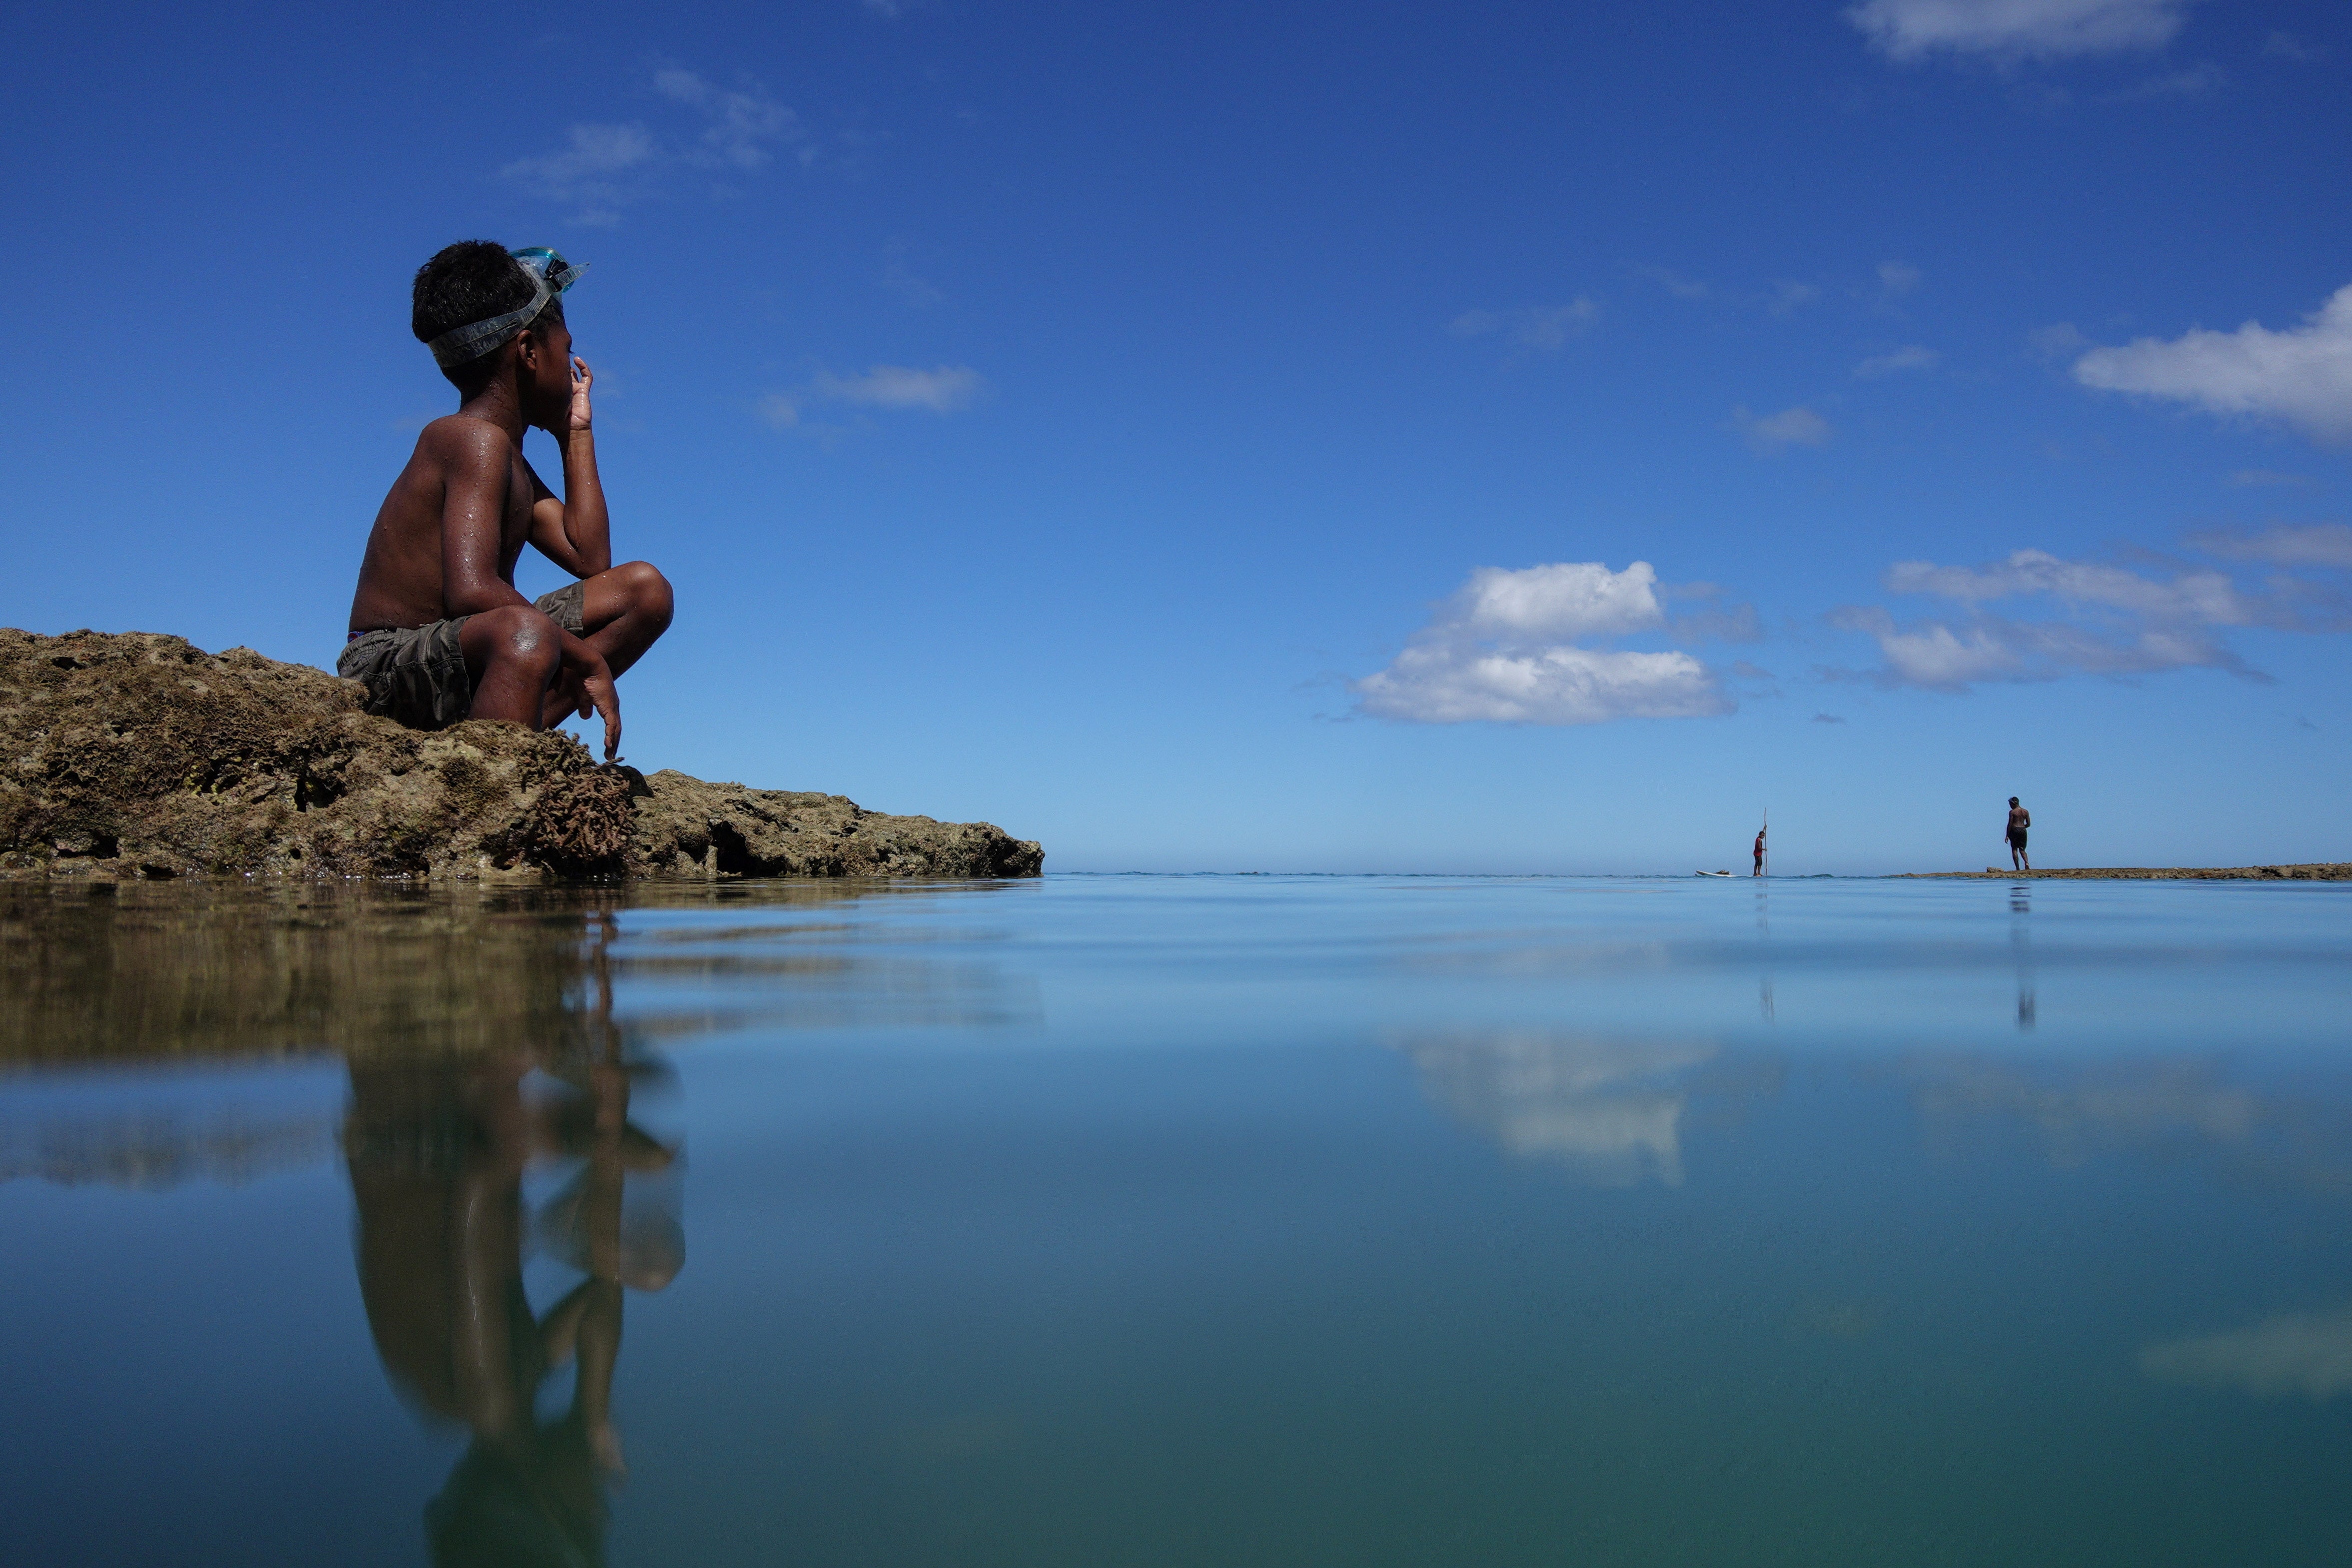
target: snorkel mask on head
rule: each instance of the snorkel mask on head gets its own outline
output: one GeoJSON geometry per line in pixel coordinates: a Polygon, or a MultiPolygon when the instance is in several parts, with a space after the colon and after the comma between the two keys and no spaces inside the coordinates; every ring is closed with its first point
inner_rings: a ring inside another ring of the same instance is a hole
{"type": "Polygon", "coordinates": [[[551,298],[566,291],[586,269],[585,265],[572,265],[550,247],[533,246],[509,253],[533,279],[534,298],[518,309],[454,329],[427,342],[437,364],[446,371],[469,362],[499,348],[529,326],[551,298]]]}

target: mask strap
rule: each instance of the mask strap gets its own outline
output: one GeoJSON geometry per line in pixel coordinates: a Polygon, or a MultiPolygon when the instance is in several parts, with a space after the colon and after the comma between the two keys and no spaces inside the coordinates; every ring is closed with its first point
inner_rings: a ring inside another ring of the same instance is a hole
{"type": "Polygon", "coordinates": [[[527,306],[485,320],[460,327],[430,340],[426,345],[442,369],[451,369],[469,362],[502,346],[529,325],[552,297],[547,278],[534,267],[523,267],[534,282],[534,297],[527,306]]]}

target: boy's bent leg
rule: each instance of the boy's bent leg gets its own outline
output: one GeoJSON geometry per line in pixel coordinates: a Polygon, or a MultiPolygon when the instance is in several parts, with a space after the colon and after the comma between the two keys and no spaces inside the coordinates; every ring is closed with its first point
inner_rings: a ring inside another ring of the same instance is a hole
{"type": "Polygon", "coordinates": [[[629,668],[670,625],[674,612],[674,593],[667,578],[648,562],[632,560],[583,580],[582,636],[598,651],[615,677],[629,668]]]}
{"type": "Polygon", "coordinates": [[[460,641],[474,689],[470,717],[518,723],[534,729],[542,728],[542,703],[562,660],[562,644],[556,625],[538,610],[518,605],[476,613],[465,619],[460,641]]]}

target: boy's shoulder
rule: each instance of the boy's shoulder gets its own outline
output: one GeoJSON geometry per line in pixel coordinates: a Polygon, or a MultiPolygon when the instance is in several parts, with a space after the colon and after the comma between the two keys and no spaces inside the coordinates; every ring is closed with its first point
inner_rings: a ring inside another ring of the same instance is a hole
{"type": "Polygon", "coordinates": [[[517,446],[505,430],[489,421],[459,413],[438,417],[425,425],[418,441],[419,450],[460,465],[510,459],[517,446]]]}

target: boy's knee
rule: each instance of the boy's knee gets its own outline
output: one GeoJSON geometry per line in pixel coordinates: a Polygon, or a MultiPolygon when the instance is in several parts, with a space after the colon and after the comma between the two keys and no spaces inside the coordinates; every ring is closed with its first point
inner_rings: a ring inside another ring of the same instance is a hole
{"type": "Polygon", "coordinates": [[[626,563],[614,570],[621,579],[634,607],[645,617],[666,626],[673,617],[675,605],[674,593],[668,580],[651,563],[639,560],[626,563]]]}
{"type": "Polygon", "coordinates": [[[488,623],[487,629],[492,640],[491,653],[495,660],[549,674],[561,663],[562,650],[560,633],[551,619],[535,608],[525,606],[508,606],[482,613],[478,618],[488,623]]]}

